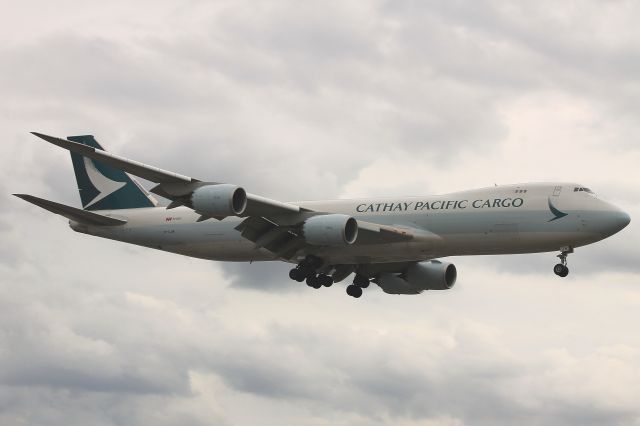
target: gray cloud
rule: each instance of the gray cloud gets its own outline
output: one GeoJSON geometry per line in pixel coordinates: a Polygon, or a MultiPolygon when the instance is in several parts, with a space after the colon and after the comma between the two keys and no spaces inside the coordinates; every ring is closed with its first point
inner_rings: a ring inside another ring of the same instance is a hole
{"type": "Polygon", "coordinates": [[[265,291],[294,291],[302,288],[306,288],[306,284],[295,282],[289,279],[288,274],[290,269],[296,265],[279,262],[265,262],[253,263],[247,267],[247,264],[226,262],[221,264],[222,271],[229,280],[231,285],[240,288],[255,289],[265,291]]]}
{"type": "MultiPolygon", "coordinates": [[[[381,346],[369,335],[361,333],[336,339],[331,331],[324,335],[277,327],[269,330],[267,336],[256,342],[231,342],[231,349],[237,344],[240,349],[251,343],[254,350],[231,356],[227,353],[216,370],[233,387],[239,390],[275,399],[286,398],[305,401],[341,411],[365,413],[375,422],[385,418],[402,418],[423,419],[450,416],[463,419],[474,424],[533,424],[561,422],[565,424],[600,424],[604,422],[615,424],[632,424],[635,413],[629,409],[614,409],[603,405],[552,398],[544,394],[528,394],[525,401],[516,402],[505,389],[531,381],[529,374],[537,374],[528,370],[524,361],[495,347],[495,342],[479,341],[465,330],[454,336],[454,346],[446,349],[442,342],[428,342],[417,339],[422,343],[430,343],[429,351],[418,358],[403,352],[407,338],[413,337],[394,328],[396,335],[386,340],[396,346],[381,346]],[[331,348],[338,347],[345,358],[338,360],[325,345],[332,342],[331,348]],[[264,344],[265,340],[272,340],[279,343],[283,349],[264,344]],[[269,364],[262,361],[267,357],[273,360],[269,364]]],[[[545,368],[555,369],[550,365],[545,368]]]]}

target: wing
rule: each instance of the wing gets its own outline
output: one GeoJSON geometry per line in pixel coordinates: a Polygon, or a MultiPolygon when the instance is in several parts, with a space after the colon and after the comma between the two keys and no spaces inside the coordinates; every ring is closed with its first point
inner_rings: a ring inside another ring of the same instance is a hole
{"type": "MultiPolygon", "coordinates": [[[[117,155],[89,146],[63,139],[35,132],[31,132],[36,136],[55,145],[102,163],[119,169],[158,184],[150,191],[174,201],[170,208],[183,204],[184,199],[192,193],[197,188],[208,185],[217,185],[217,182],[203,182],[194,178],[168,171],[117,155]]],[[[247,215],[259,214],[272,215],[298,213],[304,210],[300,207],[252,194],[247,194],[247,215]]]]}
{"type": "MultiPolygon", "coordinates": [[[[256,248],[264,248],[280,258],[291,259],[297,251],[304,248],[307,244],[301,232],[301,225],[311,216],[331,213],[314,211],[289,203],[285,203],[246,192],[246,207],[239,216],[246,218],[235,228],[247,239],[255,243],[256,248]]],[[[193,208],[189,201],[196,190],[201,187],[224,184],[217,182],[209,182],[162,169],[107,152],[98,148],[35,132],[31,133],[52,144],[158,184],[150,191],[171,200],[168,209],[183,205],[193,208]]],[[[376,244],[409,241],[422,238],[432,238],[433,234],[408,227],[383,225],[358,220],[358,239],[356,244],[376,244]]],[[[204,215],[200,219],[216,218],[221,219],[226,216],[204,215]]]]}
{"type": "Polygon", "coordinates": [[[36,136],[48,142],[91,159],[95,160],[148,180],[153,182],[162,183],[178,183],[187,184],[193,182],[198,182],[197,180],[186,176],[164,170],[132,160],[92,147],[79,143],[35,132],[31,132],[36,136]]]}

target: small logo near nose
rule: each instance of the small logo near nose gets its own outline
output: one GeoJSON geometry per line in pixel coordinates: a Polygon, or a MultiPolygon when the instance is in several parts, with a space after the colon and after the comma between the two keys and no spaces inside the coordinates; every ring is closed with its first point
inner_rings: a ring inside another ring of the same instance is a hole
{"type": "Polygon", "coordinates": [[[568,215],[568,214],[561,211],[556,208],[553,204],[549,197],[548,202],[549,208],[554,217],[547,222],[549,222],[562,218],[568,215]]]}

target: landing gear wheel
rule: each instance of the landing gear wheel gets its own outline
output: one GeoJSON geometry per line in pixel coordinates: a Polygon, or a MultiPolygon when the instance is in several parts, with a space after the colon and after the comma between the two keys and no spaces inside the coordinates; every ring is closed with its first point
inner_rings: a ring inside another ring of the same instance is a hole
{"type": "Polygon", "coordinates": [[[556,264],[553,269],[555,274],[557,275],[561,275],[564,270],[564,265],[559,263],[560,264],[556,264]]]}
{"type": "Polygon", "coordinates": [[[361,297],[362,293],[362,288],[359,286],[354,284],[350,284],[352,285],[347,286],[346,291],[348,295],[357,298],[361,297]]]}
{"type": "Polygon", "coordinates": [[[318,274],[318,279],[322,286],[328,287],[332,286],[333,282],[333,278],[331,276],[324,274],[320,274],[319,276],[318,274]]]}
{"type": "Polygon", "coordinates": [[[569,271],[568,267],[567,266],[560,263],[561,264],[556,264],[554,267],[554,273],[559,276],[561,277],[565,277],[568,275],[569,271]]]}
{"type": "Polygon", "coordinates": [[[317,275],[312,275],[308,277],[307,276],[306,281],[307,285],[315,289],[319,289],[322,285],[320,280],[317,275]]]}
{"type": "Polygon", "coordinates": [[[363,288],[367,288],[369,285],[369,278],[363,275],[356,274],[354,278],[353,284],[359,287],[363,288]]]}
{"type": "Polygon", "coordinates": [[[557,256],[560,260],[561,263],[554,265],[554,273],[561,277],[566,277],[569,272],[567,265],[567,260],[568,254],[573,253],[573,248],[569,246],[561,248],[561,253],[557,256]]]}
{"type": "Polygon", "coordinates": [[[296,268],[294,268],[289,271],[289,275],[290,279],[295,280],[297,280],[298,276],[298,274],[299,270],[296,268]]]}
{"type": "Polygon", "coordinates": [[[296,269],[298,269],[299,276],[303,277],[303,280],[308,277],[312,275],[315,275],[313,270],[303,266],[300,266],[296,269]]]}
{"type": "Polygon", "coordinates": [[[291,269],[289,273],[289,277],[293,280],[300,282],[304,282],[307,278],[307,283],[314,288],[318,288],[323,284],[317,280],[316,273],[317,269],[321,266],[323,262],[322,259],[312,255],[308,255],[308,256],[298,264],[296,268],[291,269]],[[308,279],[313,277],[310,282],[308,279]],[[318,285],[318,287],[314,286],[318,285]]]}
{"type": "Polygon", "coordinates": [[[299,268],[294,268],[289,271],[289,277],[293,280],[300,282],[304,281],[306,277],[306,275],[304,271],[299,268]]]}

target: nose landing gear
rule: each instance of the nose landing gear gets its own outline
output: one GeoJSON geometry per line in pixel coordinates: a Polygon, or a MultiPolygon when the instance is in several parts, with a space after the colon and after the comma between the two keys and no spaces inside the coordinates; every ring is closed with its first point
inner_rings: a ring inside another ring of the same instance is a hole
{"type": "Polygon", "coordinates": [[[569,269],[567,265],[567,258],[568,254],[573,253],[573,247],[561,247],[561,253],[557,256],[560,260],[561,263],[556,264],[553,269],[555,274],[561,277],[566,277],[569,273],[569,269]]]}

